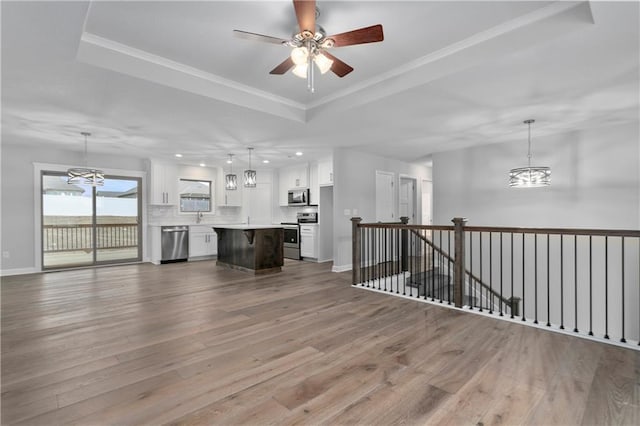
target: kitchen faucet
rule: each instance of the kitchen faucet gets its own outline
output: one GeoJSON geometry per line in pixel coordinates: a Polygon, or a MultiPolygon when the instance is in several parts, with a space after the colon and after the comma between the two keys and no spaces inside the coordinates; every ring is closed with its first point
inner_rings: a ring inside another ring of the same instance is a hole
{"type": "Polygon", "coordinates": [[[200,224],[199,223],[201,222],[203,215],[201,211],[197,211],[196,219],[196,223],[200,224]]]}

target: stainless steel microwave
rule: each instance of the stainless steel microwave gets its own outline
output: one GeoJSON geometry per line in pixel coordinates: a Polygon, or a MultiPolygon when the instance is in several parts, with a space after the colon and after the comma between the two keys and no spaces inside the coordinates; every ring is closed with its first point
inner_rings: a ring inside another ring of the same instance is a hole
{"type": "Polygon", "coordinates": [[[288,191],[288,206],[304,206],[309,205],[309,188],[301,188],[299,189],[292,189],[288,191]]]}

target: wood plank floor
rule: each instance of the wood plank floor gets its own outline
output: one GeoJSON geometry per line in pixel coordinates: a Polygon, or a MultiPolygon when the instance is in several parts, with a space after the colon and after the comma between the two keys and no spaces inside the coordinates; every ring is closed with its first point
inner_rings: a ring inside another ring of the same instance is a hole
{"type": "Polygon", "coordinates": [[[216,267],[214,260],[157,266],[143,264],[2,278],[2,425],[205,424],[233,425],[298,424],[395,424],[474,425],[507,424],[568,425],[640,424],[640,356],[638,352],[457,311],[353,288],[349,285],[350,275],[330,273],[330,265],[287,261],[283,273],[260,277],[216,267]]]}

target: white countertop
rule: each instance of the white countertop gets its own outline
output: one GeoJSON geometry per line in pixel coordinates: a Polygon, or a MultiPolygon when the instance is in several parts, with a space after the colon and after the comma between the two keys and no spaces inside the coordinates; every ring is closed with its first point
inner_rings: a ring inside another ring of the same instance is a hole
{"type": "Polygon", "coordinates": [[[232,225],[219,224],[215,225],[210,225],[214,228],[245,230],[268,229],[274,229],[283,228],[283,225],[256,225],[242,224],[232,225]]]}
{"type": "Polygon", "coordinates": [[[206,222],[196,223],[164,222],[155,222],[153,223],[148,223],[148,226],[154,227],[171,226],[178,226],[201,227],[214,227],[212,226],[223,227],[233,225],[233,226],[238,225],[243,225],[238,223],[218,223],[206,222]]]}

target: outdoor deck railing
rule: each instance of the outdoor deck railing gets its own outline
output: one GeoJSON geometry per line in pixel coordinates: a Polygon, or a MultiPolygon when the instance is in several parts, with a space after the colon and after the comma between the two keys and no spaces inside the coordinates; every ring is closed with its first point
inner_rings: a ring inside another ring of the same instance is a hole
{"type": "MultiPolygon", "coordinates": [[[[48,253],[83,250],[93,250],[94,230],[92,224],[79,224],[77,225],[43,225],[43,252],[48,253]]],[[[138,224],[119,224],[97,224],[95,230],[95,236],[98,249],[125,248],[138,247],[138,224]]]]}
{"type": "Polygon", "coordinates": [[[467,219],[455,218],[453,226],[427,226],[402,223],[361,223],[361,218],[353,218],[353,284],[381,291],[480,311],[547,327],[626,343],[628,339],[638,342],[640,333],[640,230],[623,230],[492,227],[471,227],[465,225],[467,219]]]}

